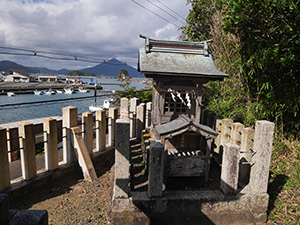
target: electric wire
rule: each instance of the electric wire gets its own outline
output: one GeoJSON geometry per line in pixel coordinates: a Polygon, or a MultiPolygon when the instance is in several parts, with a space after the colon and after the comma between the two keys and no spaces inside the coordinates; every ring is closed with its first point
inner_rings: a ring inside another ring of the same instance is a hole
{"type": "Polygon", "coordinates": [[[0,49],[5,49],[9,50],[18,51],[30,52],[33,54],[26,53],[12,52],[8,52],[0,51],[0,54],[10,55],[25,56],[39,57],[42,58],[58,60],[73,61],[73,60],[82,62],[93,63],[104,63],[116,66],[121,66],[133,64],[133,63],[128,62],[124,62],[118,61],[121,63],[115,63],[109,62],[109,60],[101,58],[78,55],[77,55],[62,53],[53,52],[45,51],[31,50],[33,49],[16,48],[12,47],[0,46],[0,49]],[[48,55],[64,56],[66,57],[61,57],[49,56],[48,55]],[[47,55],[44,54],[49,54],[47,55]]]}
{"type": "Polygon", "coordinates": [[[145,0],[148,2],[165,13],[167,14],[181,23],[183,23],[184,25],[185,21],[186,20],[183,21],[174,16],[165,10],[154,3],[149,0],[145,0]]]}
{"type": "Polygon", "coordinates": [[[150,12],[155,15],[169,23],[173,25],[179,29],[181,27],[176,24],[167,19],[151,10],[137,2],[133,0],[130,0],[139,6],[150,12]]]}
{"type": "Polygon", "coordinates": [[[185,21],[186,19],[179,14],[175,11],[173,10],[169,7],[160,1],[159,0],[155,0],[158,2],[162,5],[164,6],[171,11],[181,18],[185,21]]]}

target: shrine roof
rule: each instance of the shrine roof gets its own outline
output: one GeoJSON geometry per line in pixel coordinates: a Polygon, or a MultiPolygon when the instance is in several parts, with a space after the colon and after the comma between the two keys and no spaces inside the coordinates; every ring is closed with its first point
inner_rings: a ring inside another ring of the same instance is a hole
{"type": "Polygon", "coordinates": [[[201,135],[206,136],[212,136],[216,137],[218,134],[216,131],[209,127],[205,125],[196,123],[191,120],[188,116],[181,114],[179,117],[171,121],[164,124],[158,125],[155,128],[157,133],[161,136],[167,137],[168,136],[172,136],[172,134],[176,134],[176,135],[180,134],[189,130],[198,131],[201,135]]]}
{"type": "Polygon", "coordinates": [[[215,65],[207,49],[207,42],[211,41],[211,40],[199,42],[175,41],[154,40],[147,37],[141,36],[141,37],[145,38],[145,47],[140,49],[139,50],[139,55],[138,70],[146,75],[146,77],[150,75],[161,75],[184,76],[201,77],[205,78],[218,79],[222,79],[229,76],[228,75],[218,70],[215,65]]]}

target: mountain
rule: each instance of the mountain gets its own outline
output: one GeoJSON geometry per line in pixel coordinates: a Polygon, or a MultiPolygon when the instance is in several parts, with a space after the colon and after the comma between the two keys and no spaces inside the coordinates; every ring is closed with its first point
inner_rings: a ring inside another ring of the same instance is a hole
{"type": "Polygon", "coordinates": [[[62,69],[58,70],[47,69],[49,68],[44,67],[38,68],[40,67],[28,67],[31,69],[42,73],[49,74],[67,74],[73,70],[62,69]]]}
{"type": "Polygon", "coordinates": [[[2,60],[4,61],[0,61],[0,71],[3,71],[8,72],[8,70],[12,69],[17,70],[28,73],[36,73],[39,71],[32,68],[26,67],[10,61],[2,60]]]}
{"type": "MultiPolygon", "coordinates": [[[[137,71],[135,68],[121,62],[114,58],[106,62],[104,62],[93,67],[87,68],[81,70],[79,71],[86,72],[90,72],[95,74],[98,75],[110,76],[117,77],[120,71],[123,69],[127,70],[129,75],[134,78],[144,78],[144,75],[137,71]]],[[[47,74],[67,74],[73,70],[62,69],[58,70],[54,70],[43,67],[39,68],[40,67],[26,67],[10,61],[0,61],[0,71],[5,71],[6,73],[9,69],[13,69],[25,72],[30,74],[31,73],[39,73],[41,72],[47,74]]]]}
{"type": "Polygon", "coordinates": [[[104,62],[100,64],[90,68],[83,69],[80,71],[86,72],[90,72],[94,73],[98,75],[102,75],[109,76],[117,77],[120,71],[121,70],[123,69],[127,70],[129,75],[134,78],[144,78],[144,75],[143,75],[134,68],[123,63],[114,58],[106,62],[104,62]]]}

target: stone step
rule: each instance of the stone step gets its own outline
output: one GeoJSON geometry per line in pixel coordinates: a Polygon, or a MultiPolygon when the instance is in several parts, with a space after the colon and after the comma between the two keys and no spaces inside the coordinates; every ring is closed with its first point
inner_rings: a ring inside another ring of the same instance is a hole
{"type": "Polygon", "coordinates": [[[5,225],[9,223],[9,204],[8,195],[6,194],[0,194],[0,224],[3,225],[1,224],[5,225]]]}
{"type": "Polygon", "coordinates": [[[14,212],[14,214],[10,221],[10,225],[30,224],[35,225],[48,225],[48,214],[46,210],[22,210],[14,212]]]}

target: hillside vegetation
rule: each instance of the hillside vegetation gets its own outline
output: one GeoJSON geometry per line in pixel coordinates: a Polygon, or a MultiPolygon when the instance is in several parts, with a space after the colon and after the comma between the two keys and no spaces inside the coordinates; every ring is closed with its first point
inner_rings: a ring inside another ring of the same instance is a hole
{"type": "Polygon", "coordinates": [[[223,82],[211,82],[207,84],[208,90],[204,97],[207,108],[224,117],[231,118],[252,127],[256,120],[268,120],[274,122],[276,127],[269,189],[270,199],[268,220],[289,224],[300,224],[300,193],[299,189],[300,185],[300,117],[299,113],[300,99],[300,79],[299,75],[300,61],[300,25],[299,0],[251,0],[247,1],[233,0],[187,0],[191,7],[186,26],[182,27],[182,39],[192,41],[199,41],[214,38],[209,47],[218,68],[231,76],[223,82]]]}

